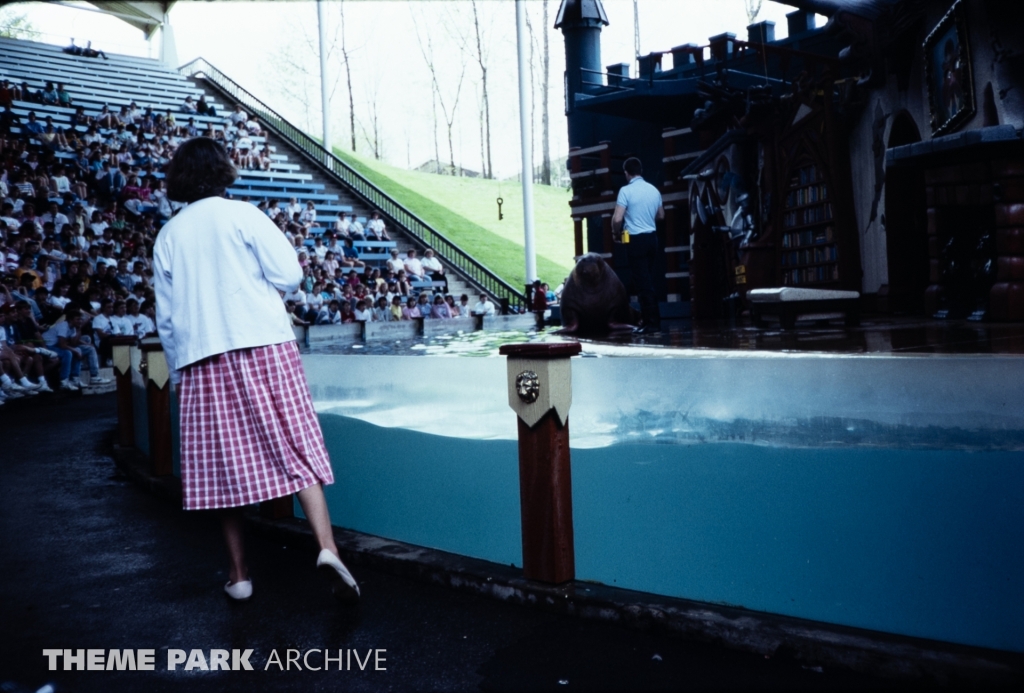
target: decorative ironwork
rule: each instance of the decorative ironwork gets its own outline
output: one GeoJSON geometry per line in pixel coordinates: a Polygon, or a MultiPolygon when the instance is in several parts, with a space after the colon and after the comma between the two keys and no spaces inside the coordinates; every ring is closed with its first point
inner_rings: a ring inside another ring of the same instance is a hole
{"type": "Polygon", "coordinates": [[[540,391],[540,383],[538,375],[535,372],[527,370],[520,373],[516,378],[516,390],[519,397],[523,402],[532,403],[538,399],[540,391]]]}

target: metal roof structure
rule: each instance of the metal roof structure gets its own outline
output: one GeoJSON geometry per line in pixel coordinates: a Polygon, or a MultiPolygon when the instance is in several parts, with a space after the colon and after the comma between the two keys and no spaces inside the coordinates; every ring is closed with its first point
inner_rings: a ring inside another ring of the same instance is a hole
{"type": "Polygon", "coordinates": [[[141,1],[103,0],[88,3],[102,12],[118,18],[142,31],[147,39],[151,38],[153,33],[165,23],[167,15],[174,4],[174,0],[164,2],[158,1],[141,1]]]}

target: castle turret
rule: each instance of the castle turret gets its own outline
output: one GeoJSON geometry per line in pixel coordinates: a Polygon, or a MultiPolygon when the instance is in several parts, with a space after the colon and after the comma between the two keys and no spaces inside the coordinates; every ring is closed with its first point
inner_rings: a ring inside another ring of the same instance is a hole
{"type": "Polygon", "coordinates": [[[578,135],[582,135],[574,125],[573,111],[576,94],[585,93],[603,84],[600,43],[601,28],[609,24],[601,0],[563,0],[556,16],[555,28],[562,31],[565,43],[566,67],[566,110],[569,117],[569,146],[584,146],[578,135]]]}

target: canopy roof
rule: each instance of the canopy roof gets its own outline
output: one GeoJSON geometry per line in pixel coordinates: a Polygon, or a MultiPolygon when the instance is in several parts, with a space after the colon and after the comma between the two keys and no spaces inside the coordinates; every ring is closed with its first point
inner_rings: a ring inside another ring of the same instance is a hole
{"type": "Polygon", "coordinates": [[[165,15],[175,3],[175,0],[159,1],[96,0],[88,2],[104,13],[112,15],[141,30],[148,39],[163,23],[165,15]]]}

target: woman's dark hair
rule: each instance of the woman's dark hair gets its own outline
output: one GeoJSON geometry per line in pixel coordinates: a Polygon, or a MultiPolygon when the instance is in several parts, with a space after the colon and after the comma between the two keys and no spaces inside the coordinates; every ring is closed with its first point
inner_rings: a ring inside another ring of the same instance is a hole
{"type": "Polygon", "coordinates": [[[237,172],[224,146],[212,139],[204,137],[197,137],[187,141],[180,146],[166,168],[167,196],[174,201],[191,203],[208,197],[221,196],[237,177],[237,172]]]}

